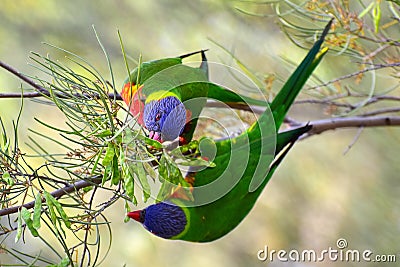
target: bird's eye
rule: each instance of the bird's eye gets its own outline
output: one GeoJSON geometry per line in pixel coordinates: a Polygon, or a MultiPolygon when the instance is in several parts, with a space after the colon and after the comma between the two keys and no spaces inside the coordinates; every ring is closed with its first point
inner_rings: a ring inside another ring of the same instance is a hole
{"type": "Polygon", "coordinates": [[[159,113],[157,113],[155,117],[155,120],[158,121],[161,119],[161,114],[159,113]]]}

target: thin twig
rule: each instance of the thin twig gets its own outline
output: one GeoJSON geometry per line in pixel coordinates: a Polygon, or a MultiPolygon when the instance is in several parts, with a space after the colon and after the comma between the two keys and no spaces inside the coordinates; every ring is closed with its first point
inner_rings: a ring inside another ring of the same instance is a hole
{"type": "Polygon", "coordinates": [[[391,113],[400,112],[400,107],[391,107],[387,108],[383,108],[381,109],[368,112],[366,112],[359,115],[365,117],[371,116],[374,116],[387,113],[391,113]]]}
{"type": "Polygon", "coordinates": [[[355,144],[361,135],[362,131],[363,133],[364,127],[360,127],[353,139],[351,143],[349,144],[345,150],[344,149],[343,155],[346,155],[355,144]]]}
{"type": "Polygon", "coordinates": [[[34,82],[34,81],[23,74],[16,69],[5,63],[1,61],[0,62],[0,66],[19,78],[39,91],[39,96],[41,92],[41,94],[50,95],[48,91],[48,90],[34,82]]]}
{"type": "Polygon", "coordinates": [[[355,107],[354,105],[346,103],[340,103],[333,101],[332,101],[325,99],[305,99],[303,100],[299,100],[294,102],[294,104],[315,104],[328,105],[332,105],[334,106],[347,108],[354,109],[355,107]]]}
{"type": "Polygon", "coordinates": [[[322,84],[317,85],[309,88],[307,89],[315,89],[326,86],[339,81],[350,78],[354,77],[367,72],[376,70],[384,68],[394,67],[398,67],[400,66],[400,62],[395,62],[397,63],[385,64],[377,64],[372,67],[361,70],[356,72],[341,76],[341,77],[331,80],[322,84]]]}
{"type": "Polygon", "coordinates": [[[333,118],[314,121],[307,124],[312,125],[312,129],[303,137],[309,137],[329,130],[333,130],[341,128],[350,128],[369,127],[392,126],[400,126],[400,116],[385,116],[371,117],[353,116],[355,117],[333,118]]]}
{"type": "MultiPolygon", "coordinates": [[[[71,184],[69,184],[63,187],[52,192],[51,195],[56,198],[59,198],[67,194],[78,191],[79,190],[86,187],[100,184],[102,180],[100,177],[96,177],[89,180],[81,180],[71,184]]],[[[0,210],[0,217],[6,215],[12,214],[18,212],[21,207],[25,207],[26,209],[30,209],[34,207],[35,201],[30,202],[22,205],[16,206],[11,207],[0,210]]]]}
{"type": "MultiPolygon", "coordinates": [[[[23,81],[30,85],[38,91],[36,92],[13,93],[0,93],[0,98],[22,98],[20,97],[29,98],[33,98],[46,96],[49,97],[51,93],[47,89],[36,83],[31,79],[20,72],[16,69],[1,61],[0,62],[0,67],[3,68],[19,78],[23,81]]],[[[74,96],[81,97],[91,97],[95,99],[100,99],[100,95],[96,94],[74,94],[74,96]]],[[[114,93],[108,93],[108,98],[113,99],[122,100],[121,96],[119,94],[115,95],[114,93]]],[[[69,98],[69,96],[64,95],[56,93],[56,96],[60,98],[69,98]]]]}

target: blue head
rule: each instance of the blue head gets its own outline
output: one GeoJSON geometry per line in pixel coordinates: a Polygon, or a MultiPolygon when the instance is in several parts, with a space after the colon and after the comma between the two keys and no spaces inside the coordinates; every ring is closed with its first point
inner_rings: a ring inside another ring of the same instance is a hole
{"type": "Polygon", "coordinates": [[[179,99],[173,96],[169,96],[160,99],[151,101],[145,105],[144,110],[144,122],[145,126],[149,131],[149,137],[153,139],[161,142],[166,141],[173,141],[181,134],[186,123],[186,111],[185,107],[179,99]]]}
{"type": "Polygon", "coordinates": [[[173,204],[164,202],[162,202],[155,204],[151,205],[145,209],[128,213],[127,216],[143,224],[146,229],[156,235],[160,237],[168,239],[179,234],[184,230],[187,223],[187,219],[185,213],[180,207],[173,204]]]}

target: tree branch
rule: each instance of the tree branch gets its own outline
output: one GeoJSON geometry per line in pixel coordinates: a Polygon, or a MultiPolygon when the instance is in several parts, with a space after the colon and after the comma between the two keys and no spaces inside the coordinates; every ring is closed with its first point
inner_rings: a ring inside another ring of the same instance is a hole
{"type": "MultiPolygon", "coordinates": [[[[50,95],[48,91],[48,90],[34,82],[33,80],[27,77],[16,69],[5,63],[1,61],[0,62],[0,67],[1,67],[8,71],[19,78],[39,91],[40,92],[34,92],[37,94],[37,98],[39,96],[43,96],[43,94],[48,96],[50,95]]],[[[1,93],[0,98],[2,94],[1,93]]]]}
{"type": "MultiPolygon", "coordinates": [[[[65,186],[52,192],[51,193],[52,197],[59,198],[67,194],[78,191],[86,187],[100,184],[102,180],[101,177],[96,177],[89,180],[81,180],[71,184],[68,184],[65,186]]],[[[31,201],[31,202],[22,205],[16,206],[14,206],[0,210],[0,217],[6,215],[12,214],[17,212],[23,207],[30,209],[34,207],[35,201],[31,201]]]]}
{"type": "MultiPolygon", "coordinates": [[[[50,93],[47,89],[36,83],[31,79],[20,72],[16,69],[5,63],[1,61],[0,62],[0,67],[6,70],[16,76],[23,81],[30,85],[38,91],[36,92],[13,93],[0,93],[0,98],[22,98],[20,97],[29,98],[33,98],[46,96],[50,97],[50,93]]],[[[122,100],[121,96],[117,93],[117,94],[112,93],[108,93],[108,97],[111,99],[122,100]]],[[[90,95],[82,94],[75,94],[75,96],[80,97],[80,96],[87,97],[92,97],[96,99],[100,99],[100,96],[95,94],[90,95]]],[[[56,96],[62,98],[68,98],[68,96],[56,93],[56,96]]]]}
{"type": "Polygon", "coordinates": [[[372,67],[366,68],[356,72],[341,76],[341,77],[331,80],[322,84],[317,85],[309,88],[307,89],[315,89],[319,88],[324,87],[326,86],[342,80],[351,78],[370,71],[378,70],[383,68],[398,67],[400,66],[400,62],[394,62],[396,63],[386,64],[374,64],[372,67]]]}
{"type": "Polygon", "coordinates": [[[333,118],[320,120],[308,123],[310,125],[312,125],[312,129],[304,136],[304,138],[324,132],[329,130],[333,130],[341,128],[349,128],[370,127],[393,126],[400,126],[400,116],[389,116],[369,117],[353,116],[355,117],[333,118]]]}

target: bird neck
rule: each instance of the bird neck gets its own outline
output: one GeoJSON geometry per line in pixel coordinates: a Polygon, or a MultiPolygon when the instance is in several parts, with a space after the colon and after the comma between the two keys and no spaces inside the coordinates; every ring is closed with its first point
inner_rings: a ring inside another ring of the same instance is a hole
{"type": "Polygon", "coordinates": [[[169,202],[178,206],[182,209],[186,217],[186,225],[183,231],[177,235],[171,238],[172,239],[180,239],[180,237],[184,236],[190,227],[190,212],[188,208],[185,200],[181,200],[176,198],[169,198],[168,201],[169,202]]]}

